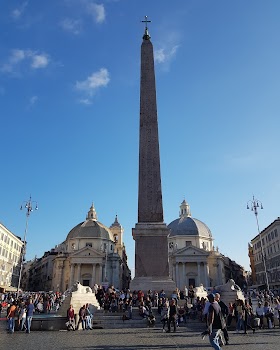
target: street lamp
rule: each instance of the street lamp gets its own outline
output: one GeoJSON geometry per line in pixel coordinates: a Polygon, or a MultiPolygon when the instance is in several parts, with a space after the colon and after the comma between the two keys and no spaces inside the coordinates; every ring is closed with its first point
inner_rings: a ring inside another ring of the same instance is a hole
{"type": "Polygon", "coordinates": [[[263,209],[263,206],[261,202],[253,196],[253,200],[249,200],[247,203],[247,209],[251,209],[251,211],[253,211],[255,215],[257,224],[259,238],[260,240],[261,252],[264,268],[266,284],[267,289],[269,292],[269,285],[267,268],[266,264],[266,260],[261,236],[260,231],[258,219],[258,208],[263,209]]]}
{"type": "Polygon", "coordinates": [[[23,244],[22,249],[20,266],[20,270],[18,283],[17,292],[17,296],[19,293],[20,285],[22,277],[23,264],[25,260],[26,248],[26,238],[28,226],[28,220],[31,213],[32,211],[33,213],[33,206],[32,206],[35,202],[35,210],[38,210],[38,207],[37,202],[33,201],[32,202],[31,195],[29,199],[29,200],[23,202],[20,208],[20,210],[26,209],[26,222],[24,236],[23,244]]]}

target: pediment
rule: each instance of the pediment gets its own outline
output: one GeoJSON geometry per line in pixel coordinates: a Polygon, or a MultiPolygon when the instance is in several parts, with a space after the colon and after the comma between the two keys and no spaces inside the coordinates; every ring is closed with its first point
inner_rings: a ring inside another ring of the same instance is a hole
{"type": "Polygon", "coordinates": [[[194,246],[191,245],[180,249],[174,253],[174,256],[199,256],[208,257],[209,255],[209,251],[203,250],[205,249],[198,248],[194,246]]]}
{"type": "Polygon", "coordinates": [[[87,246],[79,250],[73,252],[70,256],[73,257],[86,257],[90,256],[95,257],[103,257],[104,255],[103,253],[91,247],[87,246]]]}

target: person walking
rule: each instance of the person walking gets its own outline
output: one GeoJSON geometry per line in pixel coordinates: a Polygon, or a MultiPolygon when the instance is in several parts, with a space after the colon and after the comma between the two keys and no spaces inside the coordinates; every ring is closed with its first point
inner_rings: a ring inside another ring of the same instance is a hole
{"type": "Polygon", "coordinates": [[[34,311],[35,308],[33,303],[32,300],[33,299],[29,299],[26,309],[26,333],[30,333],[31,329],[31,324],[34,311]]]}
{"type": "Polygon", "coordinates": [[[244,317],[244,334],[247,334],[247,329],[250,328],[255,334],[255,327],[254,329],[251,325],[251,319],[253,315],[252,307],[251,307],[249,303],[245,298],[244,309],[245,312],[244,317]]]}
{"type": "Polygon", "coordinates": [[[162,331],[165,332],[165,327],[167,323],[168,326],[169,318],[169,303],[167,300],[162,307],[161,312],[161,321],[163,325],[162,327],[162,331]]]}
{"type": "Polygon", "coordinates": [[[219,344],[218,334],[217,334],[220,329],[221,331],[224,327],[225,329],[224,320],[222,314],[221,308],[217,301],[215,299],[215,294],[211,294],[207,296],[210,303],[210,304],[207,317],[207,322],[208,326],[209,336],[210,345],[216,350],[221,350],[221,348],[219,344]]]}
{"type": "Polygon", "coordinates": [[[169,312],[168,327],[168,331],[166,332],[170,332],[171,330],[171,322],[173,325],[173,331],[176,332],[177,324],[177,314],[178,312],[175,300],[173,298],[170,303],[169,312]]]}
{"type": "Polygon", "coordinates": [[[27,330],[26,329],[26,307],[24,302],[22,302],[20,307],[19,316],[19,327],[21,331],[27,330]]]}
{"type": "Polygon", "coordinates": [[[227,329],[227,322],[226,322],[228,314],[229,313],[227,305],[222,301],[220,299],[220,295],[221,294],[217,293],[215,295],[215,300],[219,305],[221,309],[222,316],[223,316],[225,321],[224,326],[226,327],[222,328],[222,329],[226,343],[226,345],[229,345],[229,337],[227,329]]]}
{"type": "Polygon", "coordinates": [[[17,308],[16,301],[13,301],[13,302],[9,309],[8,310],[7,314],[8,324],[8,332],[10,333],[14,333],[15,323],[15,313],[17,308]]]}

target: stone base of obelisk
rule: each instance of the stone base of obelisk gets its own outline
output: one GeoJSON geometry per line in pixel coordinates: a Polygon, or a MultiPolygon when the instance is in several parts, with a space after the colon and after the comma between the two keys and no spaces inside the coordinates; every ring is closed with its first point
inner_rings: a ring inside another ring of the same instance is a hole
{"type": "Polygon", "coordinates": [[[176,284],[175,283],[171,278],[153,277],[135,277],[130,283],[130,289],[132,292],[136,290],[137,291],[142,290],[145,294],[146,295],[148,290],[157,291],[159,294],[163,289],[167,297],[171,298],[170,297],[173,292],[176,288],[176,284]]]}
{"type": "Polygon", "coordinates": [[[135,241],[135,278],[130,282],[130,291],[141,290],[145,293],[149,290],[161,292],[162,288],[169,297],[176,288],[175,282],[169,277],[168,248],[168,242],[167,237],[170,232],[165,223],[137,223],[133,230],[133,237],[135,241]]]}

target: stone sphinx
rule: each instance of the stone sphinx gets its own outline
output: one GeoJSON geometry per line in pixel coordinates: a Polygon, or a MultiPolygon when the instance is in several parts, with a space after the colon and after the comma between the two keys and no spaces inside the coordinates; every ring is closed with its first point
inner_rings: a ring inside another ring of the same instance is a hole
{"type": "Polygon", "coordinates": [[[233,279],[229,279],[227,283],[223,285],[220,285],[215,287],[215,291],[219,293],[221,295],[221,299],[227,306],[229,302],[233,303],[237,300],[235,299],[240,299],[244,301],[245,299],[240,287],[237,285],[233,279]]]}
{"type": "Polygon", "coordinates": [[[92,293],[92,290],[89,286],[85,286],[81,285],[81,284],[78,280],[74,285],[74,289],[77,289],[72,292],[75,293],[92,293]]]}

